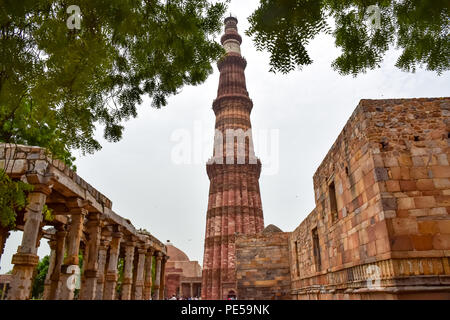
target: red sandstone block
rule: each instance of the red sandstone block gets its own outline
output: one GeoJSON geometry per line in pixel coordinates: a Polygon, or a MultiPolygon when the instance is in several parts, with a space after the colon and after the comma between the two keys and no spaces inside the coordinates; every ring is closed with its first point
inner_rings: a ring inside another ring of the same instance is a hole
{"type": "Polygon", "coordinates": [[[353,249],[358,247],[359,245],[359,237],[358,232],[354,232],[353,234],[349,236],[349,249],[353,249]]]}
{"type": "Polygon", "coordinates": [[[422,156],[416,156],[412,157],[413,166],[418,167],[426,166],[425,165],[425,163],[422,156]]]}
{"type": "Polygon", "coordinates": [[[377,194],[376,189],[375,191],[377,185],[375,184],[370,185],[372,186],[367,187],[365,191],[366,193],[365,195],[368,201],[369,200],[371,199],[377,194]]]}
{"type": "Polygon", "coordinates": [[[416,181],[417,190],[422,190],[420,191],[427,190],[434,190],[435,186],[432,179],[420,179],[416,181]]]}
{"type": "Polygon", "coordinates": [[[442,194],[441,190],[439,190],[435,189],[435,190],[422,191],[422,196],[438,196],[442,194]]]}
{"type": "Polygon", "coordinates": [[[447,154],[441,154],[437,155],[437,157],[439,165],[446,166],[450,165],[449,164],[447,154]]]}
{"type": "Polygon", "coordinates": [[[411,151],[412,156],[423,156],[427,155],[427,151],[426,148],[423,148],[413,147],[412,146],[411,151]]]}
{"type": "Polygon", "coordinates": [[[386,182],[386,187],[388,192],[395,192],[400,191],[400,185],[399,181],[395,180],[389,180],[387,181],[386,182]]]}
{"type": "Polygon", "coordinates": [[[433,236],[429,235],[412,235],[411,237],[413,244],[415,250],[421,251],[428,250],[432,250],[433,248],[433,236]]]}
{"type": "Polygon", "coordinates": [[[428,214],[431,215],[446,215],[447,213],[447,209],[444,207],[440,207],[436,208],[431,208],[428,214]]]}
{"type": "Polygon", "coordinates": [[[443,195],[441,196],[435,196],[436,202],[436,206],[441,207],[450,207],[450,195],[443,195]]]}
{"type": "Polygon", "coordinates": [[[384,165],[383,158],[381,154],[374,154],[372,157],[374,164],[375,167],[384,167],[384,165]]]}
{"type": "Polygon", "coordinates": [[[407,175],[406,172],[399,167],[390,167],[388,173],[390,178],[394,180],[407,179],[409,179],[409,168],[407,171],[407,175]]]}
{"type": "Polygon", "coordinates": [[[398,161],[396,157],[385,157],[384,160],[384,166],[387,167],[399,167],[399,165],[398,161]]]}
{"type": "Polygon", "coordinates": [[[421,197],[418,197],[414,198],[416,208],[431,208],[436,206],[436,201],[434,196],[425,196],[421,197]]]}
{"type": "Polygon", "coordinates": [[[390,251],[391,250],[389,241],[387,237],[385,238],[384,238],[376,240],[376,246],[377,254],[382,254],[390,251]]]}
{"type": "Polygon", "coordinates": [[[397,217],[402,218],[409,217],[409,210],[397,210],[397,217]]]}
{"type": "Polygon", "coordinates": [[[395,236],[391,241],[391,249],[394,251],[408,251],[413,250],[413,244],[411,239],[410,236],[406,235],[402,235],[400,236],[395,236]]]}
{"type": "Polygon", "coordinates": [[[400,176],[399,180],[406,180],[410,179],[410,169],[407,167],[400,167],[400,176]]]}
{"type": "Polygon", "coordinates": [[[435,234],[433,238],[433,247],[434,249],[445,250],[449,250],[450,248],[450,234],[435,234]]]}
{"type": "Polygon", "coordinates": [[[393,230],[396,235],[404,235],[417,234],[418,230],[418,227],[417,222],[415,218],[396,218],[389,220],[391,221],[393,230]]]}
{"type": "Polygon", "coordinates": [[[414,167],[410,169],[410,174],[411,178],[416,179],[424,179],[429,178],[428,171],[428,169],[424,167],[414,167]]]}
{"type": "Polygon", "coordinates": [[[418,224],[418,230],[420,234],[426,235],[430,235],[438,233],[439,231],[438,225],[436,221],[419,221],[418,224]]]}
{"type": "Polygon", "coordinates": [[[376,238],[375,230],[375,226],[369,226],[367,229],[367,233],[369,242],[375,242],[376,238]]]}
{"type": "Polygon", "coordinates": [[[342,261],[344,264],[352,261],[352,250],[345,250],[343,253],[343,257],[342,261]]]}
{"type": "Polygon", "coordinates": [[[443,234],[450,234],[450,220],[440,220],[436,222],[438,226],[439,232],[443,234]]]}
{"type": "Polygon", "coordinates": [[[367,187],[373,185],[375,183],[375,179],[374,174],[373,172],[370,172],[366,174],[363,179],[364,181],[364,185],[367,187]]]}
{"type": "Polygon", "coordinates": [[[437,178],[432,180],[434,184],[434,186],[438,189],[446,189],[450,188],[450,179],[446,178],[437,178]]]}
{"type": "Polygon", "coordinates": [[[431,168],[433,175],[434,178],[449,178],[450,176],[450,166],[435,166],[431,168]]]}
{"type": "Polygon", "coordinates": [[[397,201],[397,205],[398,209],[414,209],[415,207],[415,203],[414,198],[409,198],[410,197],[406,198],[398,198],[397,201]]]}
{"type": "Polygon", "coordinates": [[[366,158],[361,166],[363,171],[363,174],[366,174],[370,172],[374,169],[374,163],[372,159],[367,155],[368,156],[364,158],[366,158]]]}
{"type": "Polygon", "coordinates": [[[409,210],[409,216],[412,217],[418,217],[425,216],[429,215],[430,209],[426,208],[422,208],[424,209],[413,209],[409,210]]]}
{"type": "Polygon", "coordinates": [[[413,191],[417,189],[416,185],[416,181],[412,180],[401,180],[400,182],[399,180],[401,191],[413,191]]]}
{"type": "Polygon", "coordinates": [[[380,221],[376,223],[375,222],[374,228],[375,226],[375,235],[376,239],[380,239],[386,237],[387,235],[387,228],[386,221],[382,220],[384,221],[380,221]]]}
{"type": "Polygon", "coordinates": [[[355,182],[357,182],[362,179],[363,175],[361,168],[357,168],[353,173],[353,177],[355,182]]]}
{"type": "Polygon", "coordinates": [[[369,242],[367,245],[367,252],[368,256],[375,256],[377,254],[376,249],[376,244],[374,240],[373,242],[369,242]]]}
{"type": "Polygon", "coordinates": [[[410,156],[406,154],[401,154],[398,159],[399,165],[402,166],[412,166],[413,164],[410,156]]]}
{"type": "Polygon", "coordinates": [[[367,229],[362,229],[358,232],[359,236],[359,240],[360,244],[367,244],[369,242],[369,238],[367,229]]]}

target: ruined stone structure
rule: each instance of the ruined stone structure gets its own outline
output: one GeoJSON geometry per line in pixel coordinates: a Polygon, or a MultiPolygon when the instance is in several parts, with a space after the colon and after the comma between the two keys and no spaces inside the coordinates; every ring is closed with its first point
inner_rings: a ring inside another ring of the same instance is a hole
{"type": "MultiPolygon", "coordinates": [[[[45,283],[43,299],[55,299],[70,300],[74,298],[79,260],[79,254],[83,253],[83,273],[81,277],[81,286],[78,298],[87,300],[100,299],[111,300],[115,299],[130,300],[151,299],[151,291],[153,286],[154,299],[161,299],[164,291],[164,273],[165,263],[168,259],[166,246],[148,232],[136,230],[129,220],[117,215],[112,209],[111,201],[87,183],[61,161],[53,159],[43,148],[8,144],[0,144],[0,165],[12,179],[20,179],[32,185],[34,190],[28,194],[29,203],[23,212],[18,212],[16,220],[16,230],[23,231],[22,242],[12,260],[14,265],[8,291],[7,298],[14,300],[30,299],[34,271],[38,262],[37,249],[42,238],[48,239],[51,250],[49,270],[45,283]],[[119,297],[117,293],[119,259],[123,259],[124,273],[119,297]],[[156,281],[152,283],[152,259],[156,259],[156,281]],[[44,206],[51,210],[53,216],[49,219],[44,216],[44,206]]],[[[2,253],[10,230],[0,227],[0,253],[2,253]]]]}
{"type": "Polygon", "coordinates": [[[291,300],[290,289],[291,280],[290,273],[289,244],[289,233],[285,233],[273,225],[269,225],[261,233],[249,235],[245,235],[241,234],[236,237],[236,277],[238,298],[244,300],[270,300],[274,299],[279,300],[291,300]]]}
{"type": "Polygon", "coordinates": [[[316,207],[291,235],[291,256],[292,294],[299,299],[372,299],[437,298],[450,299],[450,168],[449,164],[450,112],[450,98],[430,99],[362,100],[314,175],[314,183],[316,207]]]}
{"type": "Polygon", "coordinates": [[[0,300],[4,300],[7,298],[9,290],[10,290],[10,285],[12,277],[12,275],[8,274],[1,274],[0,277],[0,300]]]}
{"type": "Polygon", "coordinates": [[[166,282],[165,280],[166,285],[165,298],[170,298],[174,295],[178,298],[201,297],[202,271],[201,267],[197,261],[191,261],[184,252],[174,246],[170,241],[166,243],[168,257],[170,257],[166,264],[165,274],[166,282]]]}
{"type": "MultiPolygon", "coordinates": [[[[316,207],[292,233],[279,234],[280,239],[287,236],[291,279],[290,290],[293,299],[450,299],[450,98],[422,99],[362,100],[314,175],[314,184],[316,207]]],[[[277,294],[270,295],[268,290],[254,290],[265,285],[255,274],[245,272],[245,264],[266,270],[274,268],[279,264],[277,259],[266,259],[264,268],[261,262],[275,249],[271,241],[260,234],[235,243],[237,248],[238,297],[264,299],[277,299],[277,294]],[[244,275],[250,276],[250,281],[245,282],[244,275]],[[252,249],[256,255],[252,258],[252,249]]]]}
{"type": "Polygon", "coordinates": [[[247,91],[244,70],[246,66],[246,60],[240,55],[240,46],[242,39],[237,30],[237,19],[229,16],[225,21],[225,33],[220,40],[227,53],[218,63],[220,75],[218,95],[213,104],[213,109],[216,116],[216,127],[214,155],[207,165],[207,172],[210,182],[203,264],[202,299],[223,299],[236,295],[235,262],[235,233],[252,234],[262,231],[264,226],[262,208],[258,181],[261,169],[261,162],[254,156],[251,131],[250,114],[253,105],[247,91]]]}

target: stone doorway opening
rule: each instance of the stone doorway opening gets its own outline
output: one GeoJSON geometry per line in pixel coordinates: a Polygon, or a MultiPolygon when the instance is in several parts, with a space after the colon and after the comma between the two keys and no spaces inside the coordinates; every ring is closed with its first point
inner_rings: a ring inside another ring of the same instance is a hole
{"type": "Polygon", "coordinates": [[[228,293],[227,300],[236,300],[236,294],[234,290],[230,290],[228,293]]]}

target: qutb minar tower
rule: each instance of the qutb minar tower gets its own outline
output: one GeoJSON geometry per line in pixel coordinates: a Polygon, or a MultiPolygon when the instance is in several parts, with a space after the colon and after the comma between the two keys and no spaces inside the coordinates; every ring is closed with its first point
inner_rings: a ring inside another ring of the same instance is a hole
{"type": "Polygon", "coordinates": [[[230,16],[225,19],[225,34],[221,37],[221,42],[227,54],[218,62],[218,68],[220,72],[218,95],[213,104],[213,109],[216,116],[214,154],[206,166],[210,184],[205,239],[202,282],[202,299],[226,299],[230,297],[236,297],[237,293],[235,274],[235,233],[254,234],[263,230],[264,226],[262,207],[258,180],[261,172],[261,162],[255,157],[252,140],[250,116],[253,104],[246,89],[245,71],[246,61],[241,55],[240,50],[242,39],[237,30],[238,19],[230,16]]]}

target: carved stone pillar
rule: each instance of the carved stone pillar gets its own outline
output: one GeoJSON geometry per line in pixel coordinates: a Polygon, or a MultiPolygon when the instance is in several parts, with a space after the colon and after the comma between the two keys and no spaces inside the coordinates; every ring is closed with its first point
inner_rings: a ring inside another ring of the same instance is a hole
{"type": "Polygon", "coordinates": [[[145,263],[145,269],[144,290],[144,300],[151,300],[152,280],[152,267],[154,250],[155,249],[149,248],[146,254],[145,263]]]}
{"type": "Polygon", "coordinates": [[[193,290],[193,284],[194,283],[190,282],[190,297],[193,298],[194,297],[193,290]]]}
{"type": "Polygon", "coordinates": [[[167,261],[169,257],[167,256],[163,256],[161,263],[160,285],[159,296],[159,300],[164,300],[165,290],[165,266],[167,261]]]}
{"type": "Polygon", "coordinates": [[[43,217],[42,211],[47,197],[51,192],[50,178],[39,176],[35,174],[27,176],[28,183],[34,183],[34,191],[28,194],[29,203],[24,214],[24,221],[25,221],[21,246],[18,247],[17,253],[13,256],[12,261],[14,265],[12,273],[11,290],[8,299],[13,300],[25,300],[30,298],[32,285],[33,275],[34,270],[39,261],[37,254],[37,249],[38,237],[40,230],[43,217]]]}
{"type": "Polygon", "coordinates": [[[155,280],[155,284],[154,286],[155,290],[154,294],[155,298],[155,300],[160,300],[160,294],[161,274],[161,264],[163,256],[161,252],[158,251],[156,254],[156,265],[155,280]]]}
{"type": "Polygon", "coordinates": [[[134,300],[143,300],[144,280],[145,262],[147,249],[143,247],[139,248],[138,249],[138,261],[137,265],[136,276],[134,286],[134,300]]]}
{"type": "Polygon", "coordinates": [[[118,279],[118,272],[117,268],[119,256],[120,248],[120,243],[122,236],[122,232],[116,232],[112,234],[112,240],[110,246],[108,267],[107,268],[105,278],[105,285],[103,297],[104,300],[114,300],[115,298],[117,281],[118,279]]]}
{"type": "Polygon", "coordinates": [[[70,208],[71,220],[68,236],[67,251],[67,255],[61,268],[61,282],[60,299],[65,300],[73,300],[74,296],[75,285],[79,275],[79,252],[81,235],[82,235],[84,219],[88,212],[84,207],[88,204],[79,199],[77,199],[77,205],[70,208]]]}
{"type": "Polygon", "coordinates": [[[125,256],[123,276],[122,289],[122,293],[121,300],[131,300],[131,293],[133,281],[133,264],[135,252],[136,243],[131,241],[125,244],[125,256]]]}
{"type": "Polygon", "coordinates": [[[95,298],[96,290],[98,267],[98,260],[99,254],[98,252],[100,244],[101,233],[101,228],[100,213],[90,213],[88,216],[88,221],[86,225],[89,237],[87,245],[89,254],[88,253],[87,261],[84,262],[84,278],[85,282],[80,292],[80,300],[92,300],[95,298]]]}
{"type": "Polygon", "coordinates": [[[104,287],[105,281],[105,269],[107,257],[107,252],[111,241],[108,237],[106,238],[101,240],[98,252],[98,265],[97,282],[96,289],[95,300],[103,300],[104,287]]]}
{"type": "Polygon", "coordinates": [[[50,240],[48,243],[50,247],[51,252],[50,252],[48,269],[46,277],[44,281],[44,290],[42,299],[44,300],[48,300],[50,299],[51,287],[51,276],[55,269],[56,263],[56,248],[57,244],[56,240],[50,240]]]}
{"type": "Polygon", "coordinates": [[[65,251],[65,243],[67,232],[63,229],[56,233],[56,237],[55,260],[55,266],[52,273],[50,277],[50,291],[48,299],[55,300],[59,299],[59,294],[61,282],[60,275],[61,277],[61,267],[63,263],[65,251]]]}
{"type": "Polygon", "coordinates": [[[1,227],[1,224],[0,226],[0,262],[1,260],[2,254],[4,253],[4,249],[5,247],[6,241],[8,238],[10,234],[9,230],[5,228],[1,227]]]}

